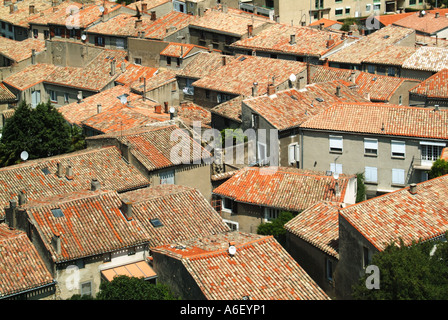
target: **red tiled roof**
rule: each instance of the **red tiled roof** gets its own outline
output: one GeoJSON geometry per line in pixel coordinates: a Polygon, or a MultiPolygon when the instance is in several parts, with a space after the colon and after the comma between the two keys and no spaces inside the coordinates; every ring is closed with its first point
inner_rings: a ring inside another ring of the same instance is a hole
{"type": "Polygon", "coordinates": [[[203,128],[211,128],[211,112],[206,109],[190,101],[179,104],[177,108],[177,116],[182,119],[183,122],[190,127],[194,125],[195,122],[200,122],[200,126],[203,128]]]}
{"type": "Polygon", "coordinates": [[[448,69],[443,69],[437,73],[432,76],[428,78],[412,89],[411,88],[410,93],[424,96],[430,98],[435,98],[448,99],[448,69]]]}
{"type": "Polygon", "coordinates": [[[194,82],[193,86],[211,90],[224,92],[239,95],[251,96],[254,81],[258,83],[258,91],[259,95],[265,94],[267,90],[268,84],[272,84],[272,77],[275,77],[275,83],[278,84],[288,81],[291,74],[297,75],[306,69],[306,64],[301,62],[267,58],[254,56],[246,56],[242,55],[229,63],[220,67],[213,72],[194,82]]]}
{"type": "Polygon", "coordinates": [[[308,85],[303,89],[298,90],[294,88],[277,92],[274,96],[262,96],[243,100],[243,103],[260,115],[278,130],[284,130],[298,126],[303,122],[322,111],[336,102],[368,102],[368,100],[343,84],[350,84],[341,80],[308,85]],[[336,88],[340,87],[340,98],[336,94],[336,88]]]}
{"type": "Polygon", "coordinates": [[[49,64],[37,64],[35,65],[31,65],[20,71],[14,73],[3,80],[3,84],[4,83],[17,89],[23,91],[35,85],[44,81],[48,75],[55,71],[59,67],[49,64]]]}
{"type": "Polygon", "coordinates": [[[183,164],[192,164],[204,160],[211,155],[193,139],[185,129],[181,129],[176,125],[168,123],[155,124],[123,131],[118,131],[91,137],[87,139],[106,139],[115,138],[131,147],[130,151],[147,170],[151,171],[183,164]],[[181,151],[189,147],[189,154],[182,154],[181,151]],[[180,142],[186,142],[190,145],[184,145],[180,142]],[[175,153],[176,150],[180,152],[175,153]]]}
{"type": "Polygon", "coordinates": [[[375,19],[379,21],[385,26],[387,26],[392,24],[395,22],[400,20],[410,15],[415,14],[415,12],[407,12],[405,13],[395,14],[391,14],[376,16],[374,16],[375,19]]]}
{"type": "Polygon", "coordinates": [[[237,97],[222,103],[214,107],[210,110],[210,112],[240,123],[242,123],[242,101],[246,98],[242,96],[237,96],[237,97]]]}
{"type": "Polygon", "coordinates": [[[340,38],[340,35],[326,30],[320,30],[308,27],[304,27],[292,26],[284,24],[274,24],[261,31],[252,37],[239,40],[233,43],[231,47],[273,52],[288,54],[314,56],[319,57],[343,42],[340,38]],[[290,44],[290,35],[295,34],[295,44],[290,44]],[[332,40],[332,44],[327,46],[330,37],[332,40]]]}
{"type": "Polygon", "coordinates": [[[230,232],[190,240],[185,242],[180,246],[176,244],[162,246],[152,251],[170,256],[181,261],[186,269],[196,282],[207,300],[240,300],[247,296],[250,300],[328,300],[329,298],[322,290],[273,237],[237,232],[230,232]],[[232,256],[227,252],[229,243],[233,243],[237,252],[232,256]]]}
{"type": "Polygon", "coordinates": [[[160,52],[160,55],[179,58],[179,57],[183,58],[188,55],[193,48],[197,48],[201,49],[208,50],[208,48],[191,44],[175,43],[169,43],[167,47],[165,47],[165,49],[160,52]]]}
{"type": "Polygon", "coordinates": [[[222,66],[222,59],[225,59],[227,64],[236,58],[233,56],[223,55],[213,52],[212,53],[206,52],[200,52],[185,66],[178,72],[178,76],[180,76],[199,79],[207,75],[212,72],[216,69],[222,66]]]}
{"type": "Polygon", "coordinates": [[[145,28],[145,38],[150,39],[163,40],[167,37],[182,29],[186,28],[192,23],[197,20],[197,16],[195,16],[175,11],[169,13],[150,24],[145,28]]]}
{"type": "Polygon", "coordinates": [[[130,85],[136,81],[137,81],[142,77],[146,78],[147,80],[156,74],[157,74],[158,70],[157,68],[153,68],[151,67],[132,64],[130,64],[126,66],[126,71],[114,80],[117,84],[126,85],[130,85]]]}
{"type": "Polygon", "coordinates": [[[146,80],[146,91],[145,88],[145,83],[140,79],[133,82],[129,85],[134,92],[143,93],[143,91],[148,92],[161,87],[168,84],[176,82],[176,72],[173,70],[167,69],[169,70],[160,70],[156,73],[150,78],[146,80]]]}
{"type": "MultiPolygon", "coordinates": [[[[0,102],[13,101],[14,101],[18,98],[2,83],[0,83],[0,102]]],[[[5,109],[4,111],[6,111],[5,109]]]]}
{"type": "Polygon", "coordinates": [[[322,18],[308,25],[311,26],[320,26],[321,23],[323,23],[323,27],[325,28],[332,27],[330,26],[337,24],[342,25],[344,24],[338,21],[328,19],[324,18],[322,18]]]}
{"type": "Polygon", "coordinates": [[[343,202],[347,185],[352,176],[340,175],[338,180],[341,192],[341,196],[336,196],[334,190],[336,181],[333,176],[329,176],[324,173],[320,172],[291,168],[273,167],[266,168],[248,167],[238,171],[232,177],[212,191],[215,194],[230,198],[238,202],[247,203],[293,211],[300,211],[305,209],[317,202],[322,200],[343,202]]]}
{"type": "Polygon", "coordinates": [[[61,262],[117,250],[145,243],[149,237],[143,230],[139,221],[128,222],[120,211],[121,199],[115,191],[99,191],[80,191],[73,193],[60,195],[56,197],[29,202],[23,206],[36,226],[46,248],[50,253],[55,262],[61,262]],[[57,253],[52,243],[52,237],[59,234],[61,241],[61,252],[57,253]],[[63,217],[55,217],[51,210],[57,208],[61,209],[63,217]]]}
{"type": "Polygon", "coordinates": [[[345,104],[339,103],[332,106],[302,124],[300,128],[307,129],[330,130],[337,131],[359,133],[367,133],[379,135],[388,135],[440,139],[448,139],[448,111],[442,110],[437,111],[427,108],[410,107],[379,103],[369,103],[345,104]]]}
{"type": "Polygon", "coordinates": [[[436,72],[440,71],[443,69],[448,68],[448,49],[443,47],[432,47],[422,46],[416,50],[416,52],[403,62],[402,67],[403,69],[418,70],[436,72]]]}
{"type": "Polygon", "coordinates": [[[405,61],[418,50],[414,47],[409,47],[394,45],[387,47],[380,51],[376,52],[362,61],[365,63],[369,63],[385,65],[402,66],[405,61]]]}
{"type": "Polygon", "coordinates": [[[220,216],[197,189],[179,185],[161,185],[142,189],[127,192],[120,194],[120,197],[132,203],[133,216],[135,220],[140,221],[143,229],[148,233],[148,239],[150,247],[155,247],[169,243],[187,240],[194,237],[203,236],[216,233],[220,233],[229,231],[229,227],[225,224],[220,216]],[[155,227],[148,221],[158,218],[163,225],[162,227],[155,227]]]}
{"type": "Polygon", "coordinates": [[[53,279],[49,271],[42,260],[37,251],[27,236],[25,232],[9,228],[5,223],[0,223],[0,298],[19,293],[25,291],[30,290],[53,283],[53,279]]]}
{"type": "MultiPolygon", "coordinates": [[[[37,199],[59,194],[89,189],[92,178],[96,178],[104,188],[111,190],[124,191],[135,188],[149,185],[150,182],[135,168],[127,163],[122,159],[121,152],[115,147],[104,147],[106,148],[90,149],[52,157],[33,160],[29,160],[21,164],[0,168],[0,175],[2,178],[0,184],[0,205],[5,206],[8,204],[9,200],[15,198],[21,190],[25,190],[28,199],[37,199]],[[66,179],[66,168],[71,165],[73,172],[73,179],[66,179]],[[57,163],[61,163],[64,170],[61,179],[57,175],[57,163]],[[48,168],[49,173],[47,174],[42,170],[48,168]]],[[[1,210],[0,217],[5,214],[1,210]]]]}
{"type": "Polygon", "coordinates": [[[429,34],[434,34],[448,28],[448,19],[442,15],[437,19],[435,13],[426,12],[424,16],[420,16],[420,11],[411,15],[409,15],[397,21],[393,22],[393,25],[408,28],[414,29],[419,32],[429,34]]]}
{"type": "Polygon", "coordinates": [[[404,28],[396,26],[388,26],[368,35],[338,51],[328,56],[329,62],[342,63],[361,64],[365,59],[378,52],[392,45],[397,45],[404,39],[416,32],[412,29],[404,28]]]}
{"type": "Polygon", "coordinates": [[[45,50],[45,41],[32,38],[29,38],[22,41],[17,41],[4,37],[0,37],[0,54],[13,61],[18,62],[22,61],[31,57],[32,49],[37,53],[41,52],[45,50]]]}
{"type": "Polygon", "coordinates": [[[35,18],[40,16],[41,12],[45,12],[49,8],[51,8],[52,3],[46,0],[20,1],[15,0],[10,2],[17,8],[13,13],[10,13],[10,6],[1,4],[0,9],[0,19],[7,22],[20,27],[29,28],[29,21],[35,18]],[[34,4],[35,14],[30,14],[29,5],[34,4]]]}
{"type": "Polygon", "coordinates": [[[411,245],[412,241],[427,240],[444,234],[448,229],[448,202],[446,198],[446,191],[448,184],[448,175],[440,177],[417,184],[417,194],[411,194],[408,187],[368,200],[347,207],[340,210],[340,215],[354,227],[371,243],[380,251],[384,250],[392,241],[398,242],[399,238],[403,240],[405,245],[411,245]]]}
{"type": "Polygon", "coordinates": [[[306,209],[284,225],[285,229],[289,232],[318,248],[324,252],[338,259],[339,259],[338,247],[339,235],[339,210],[342,204],[334,202],[323,201],[317,203],[306,209]]]}

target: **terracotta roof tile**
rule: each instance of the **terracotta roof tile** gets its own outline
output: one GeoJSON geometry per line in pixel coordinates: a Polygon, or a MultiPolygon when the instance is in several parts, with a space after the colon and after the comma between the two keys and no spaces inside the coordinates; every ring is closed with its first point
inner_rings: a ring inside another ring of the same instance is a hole
{"type": "Polygon", "coordinates": [[[198,87],[206,89],[240,95],[244,95],[248,96],[252,95],[252,89],[254,81],[258,83],[258,95],[266,94],[268,84],[272,83],[272,77],[275,77],[275,83],[278,84],[288,81],[290,75],[293,74],[297,75],[306,69],[305,63],[294,61],[275,59],[253,56],[246,56],[242,55],[229,63],[218,68],[213,72],[194,82],[192,87],[198,87]]]}
{"type": "Polygon", "coordinates": [[[266,95],[243,100],[243,103],[260,115],[278,130],[284,130],[299,126],[303,122],[319,113],[336,102],[369,102],[364,97],[346,86],[347,82],[335,80],[321,83],[308,85],[304,88],[299,90],[294,88],[277,92],[274,97],[266,95]],[[340,98],[335,94],[338,86],[340,89],[340,98]]]}
{"type": "Polygon", "coordinates": [[[3,84],[4,83],[17,89],[23,91],[35,85],[44,81],[48,75],[55,71],[59,67],[49,64],[37,64],[35,65],[31,65],[22,70],[15,73],[9,76],[3,80],[3,84]]]}
{"type": "Polygon", "coordinates": [[[200,122],[201,128],[211,128],[211,112],[206,109],[190,101],[179,104],[177,108],[177,116],[182,119],[184,123],[191,127],[193,126],[195,122],[200,122]]]}
{"type": "Polygon", "coordinates": [[[155,73],[152,77],[146,80],[146,91],[145,88],[145,83],[140,79],[130,83],[130,86],[133,91],[139,93],[143,93],[143,91],[148,92],[168,84],[176,82],[176,71],[168,69],[163,70],[159,68],[159,72],[155,73]]]}
{"type": "Polygon", "coordinates": [[[326,28],[330,27],[336,24],[341,25],[343,25],[344,24],[338,21],[328,19],[324,18],[322,18],[308,25],[311,26],[320,26],[321,23],[323,23],[323,27],[326,28]]]}
{"type": "Polygon", "coordinates": [[[387,47],[380,51],[376,52],[363,60],[364,63],[368,63],[385,65],[402,66],[405,61],[413,54],[418,50],[414,47],[409,47],[394,45],[387,47]]]}
{"type": "Polygon", "coordinates": [[[208,48],[191,44],[175,43],[170,42],[166,48],[160,52],[160,55],[178,58],[181,57],[183,58],[189,54],[192,49],[196,47],[197,48],[201,49],[208,50],[208,48]]]}
{"type": "Polygon", "coordinates": [[[284,225],[286,230],[323,251],[324,252],[338,259],[339,259],[338,247],[339,237],[339,210],[341,207],[341,203],[321,201],[304,210],[298,215],[284,225]]]}
{"type": "Polygon", "coordinates": [[[222,103],[214,107],[209,111],[212,113],[217,114],[226,118],[230,119],[239,123],[242,123],[242,101],[246,98],[242,96],[237,96],[237,97],[222,103]]]}
{"type": "Polygon", "coordinates": [[[217,53],[201,52],[195,56],[183,69],[178,72],[179,77],[180,76],[199,79],[209,74],[222,65],[222,59],[226,59],[226,64],[234,60],[235,58],[234,56],[222,55],[217,53]]]}
{"type": "Polygon", "coordinates": [[[30,290],[53,283],[53,278],[38,253],[36,249],[30,241],[25,232],[9,228],[4,222],[0,226],[0,297],[4,298],[9,295],[16,294],[25,291],[30,290]]]}
{"type": "Polygon", "coordinates": [[[51,7],[51,2],[46,0],[30,0],[18,1],[16,0],[11,2],[14,6],[16,8],[13,13],[10,13],[10,7],[2,4],[0,7],[0,20],[5,21],[14,25],[26,28],[30,27],[28,22],[34,18],[39,17],[41,13],[51,7]],[[35,14],[30,14],[29,5],[34,5],[35,14]]]}
{"type": "Polygon", "coordinates": [[[415,32],[414,30],[395,26],[389,26],[381,29],[352,43],[344,48],[328,56],[329,62],[342,63],[361,64],[365,59],[378,52],[392,45],[398,45],[400,41],[408,37],[415,32]]]}
{"type": "Polygon", "coordinates": [[[427,12],[422,17],[419,11],[415,13],[407,16],[397,21],[393,22],[393,25],[408,28],[414,29],[418,32],[427,34],[432,35],[447,28],[448,28],[448,19],[443,15],[439,16],[437,19],[435,13],[427,12]]]}
{"type": "Polygon", "coordinates": [[[370,242],[380,251],[384,250],[386,246],[393,241],[398,241],[400,237],[406,245],[410,245],[413,240],[427,240],[444,234],[448,229],[448,205],[446,197],[446,190],[448,183],[448,175],[440,177],[417,184],[417,194],[411,194],[408,187],[356,204],[347,207],[340,210],[340,215],[352,225],[370,242]]]}
{"type": "Polygon", "coordinates": [[[231,232],[188,240],[180,244],[165,245],[152,251],[171,256],[182,261],[183,265],[196,282],[207,300],[240,300],[246,297],[252,300],[329,300],[328,296],[324,292],[272,236],[263,236],[238,232],[231,232]],[[229,243],[235,244],[236,252],[232,257],[228,252],[229,243]]]}
{"type": "Polygon", "coordinates": [[[116,84],[126,85],[130,85],[135,82],[139,80],[143,77],[147,79],[148,80],[158,72],[158,69],[156,68],[151,67],[132,64],[127,64],[125,72],[115,79],[116,84]]]}
{"type": "Polygon", "coordinates": [[[144,37],[148,39],[164,40],[169,36],[177,32],[182,29],[186,28],[192,23],[197,20],[197,16],[190,15],[175,11],[173,11],[158,19],[152,23],[147,26],[144,37]]]}
{"type": "Polygon", "coordinates": [[[426,71],[437,72],[443,69],[448,68],[448,48],[430,47],[422,46],[413,54],[402,64],[402,68],[414,70],[419,70],[426,71]]]}
{"type": "MultiPolygon", "coordinates": [[[[121,191],[149,185],[149,181],[134,167],[128,164],[122,159],[121,152],[115,147],[104,147],[106,148],[90,149],[52,157],[33,160],[29,160],[21,164],[0,168],[0,203],[3,207],[7,205],[10,199],[16,198],[19,192],[25,190],[28,200],[43,198],[58,194],[90,189],[91,179],[96,178],[102,185],[105,189],[121,191]],[[73,172],[73,179],[67,179],[66,174],[66,168],[71,165],[73,172]],[[57,172],[57,163],[61,163],[63,168],[62,177],[58,177],[57,172]],[[50,173],[44,173],[46,167],[50,173]]],[[[2,210],[0,217],[3,217],[4,213],[2,210]]]]}
{"type": "Polygon", "coordinates": [[[448,69],[443,69],[427,79],[422,82],[412,89],[411,88],[410,93],[424,96],[430,98],[437,98],[448,99],[448,69]]]}
{"type": "Polygon", "coordinates": [[[387,26],[393,24],[393,23],[402,19],[410,15],[415,14],[415,12],[405,12],[407,13],[394,14],[390,14],[384,15],[374,16],[374,20],[375,19],[379,21],[385,26],[387,26]]]}
{"type": "Polygon", "coordinates": [[[293,211],[300,211],[305,209],[317,202],[322,200],[331,201],[337,201],[341,202],[345,196],[345,192],[349,179],[353,178],[352,176],[340,175],[339,180],[340,196],[336,196],[334,190],[336,180],[333,176],[329,176],[322,172],[281,167],[267,168],[248,167],[238,171],[229,179],[212,191],[215,194],[233,199],[238,202],[248,203],[263,206],[293,211]],[[302,190],[299,194],[293,190],[302,190]]]}
{"type": "Polygon", "coordinates": [[[261,31],[252,37],[239,40],[233,43],[231,47],[273,52],[288,54],[314,56],[319,57],[343,42],[340,38],[339,34],[324,30],[320,30],[308,27],[304,27],[292,26],[284,24],[274,24],[261,31]],[[290,35],[295,34],[295,43],[290,45],[290,35]],[[327,45],[330,37],[332,40],[331,45],[327,45]]]}
{"type": "Polygon", "coordinates": [[[437,111],[427,108],[409,107],[389,104],[377,103],[357,103],[347,104],[339,103],[332,106],[302,124],[300,128],[307,129],[313,129],[328,130],[359,133],[367,133],[379,135],[388,135],[440,139],[448,139],[448,111],[442,110],[437,111]]]}
{"type": "Polygon", "coordinates": [[[11,102],[16,100],[18,98],[2,83],[0,83],[0,101],[3,102],[11,102]]]}
{"type": "Polygon", "coordinates": [[[32,53],[33,48],[37,53],[41,52],[45,50],[45,41],[31,38],[26,39],[22,41],[17,41],[4,37],[0,37],[0,54],[11,60],[15,62],[19,62],[24,60],[30,58],[32,53]]]}

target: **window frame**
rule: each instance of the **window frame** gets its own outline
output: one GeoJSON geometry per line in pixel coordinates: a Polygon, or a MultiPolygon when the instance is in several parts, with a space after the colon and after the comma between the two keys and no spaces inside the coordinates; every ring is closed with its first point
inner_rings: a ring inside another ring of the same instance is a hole
{"type": "Polygon", "coordinates": [[[334,153],[343,153],[343,136],[329,135],[329,152],[334,153]],[[332,143],[332,139],[333,141],[340,140],[340,148],[338,147],[334,147],[334,143],[332,143]],[[332,146],[333,144],[333,148],[332,146]]]}
{"type": "Polygon", "coordinates": [[[364,155],[367,156],[373,156],[377,157],[378,155],[378,139],[372,138],[364,138],[364,155]],[[366,147],[372,146],[374,145],[372,144],[376,144],[376,147],[374,148],[368,148],[366,147]],[[366,150],[373,150],[376,152],[369,152],[366,150]]]}
{"type": "Polygon", "coordinates": [[[49,90],[50,101],[52,102],[56,102],[57,104],[57,95],[56,91],[52,90],[49,90]]]}
{"type": "Polygon", "coordinates": [[[377,184],[378,182],[378,168],[376,167],[365,166],[364,171],[364,172],[365,183],[370,183],[377,184]],[[373,172],[375,173],[375,180],[374,180],[370,178],[373,172]],[[367,172],[369,172],[369,175],[367,175],[367,172]]]}
{"type": "Polygon", "coordinates": [[[394,168],[392,168],[392,171],[391,184],[394,185],[402,186],[405,185],[406,175],[406,173],[404,169],[394,168]],[[398,181],[394,181],[394,172],[398,172],[402,173],[402,180],[398,181]]]}
{"type": "Polygon", "coordinates": [[[406,155],[406,143],[405,141],[397,140],[391,140],[391,157],[394,158],[401,159],[405,159],[406,155]],[[405,152],[396,152],[396,147],[394,153],[394,145],[399,145],[397,144],[403,145],[404,151],[405,152]]]}

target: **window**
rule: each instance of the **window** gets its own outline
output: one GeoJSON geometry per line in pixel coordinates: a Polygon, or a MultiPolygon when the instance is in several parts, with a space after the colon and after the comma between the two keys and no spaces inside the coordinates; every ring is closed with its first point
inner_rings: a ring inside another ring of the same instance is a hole
{"type": "Polygon", "coordinates": [[[188,79],[187,77],[186,82],[186,84],[184,88],[183,89],[183,93],[186,95],[194,95],[194,86],[193,88],[192,83],[195,81],[192,79],[188,79]]]}
{"type": "Polygon", "coordinates": [[[411,6],[416,5],[416,0],[409,0],[409,5],[411,6]]]}
{"type": "Polygon", "coordinates": [[[230,96],[226,94],[218,93],[217,96],[217,102],[220,103],[221,103],[231,100],[231,96],[230,96]]]}
{"type": "Polygon", "coordinates": [[[391,156],[393,157],[397,157],[404,158],[405,156],[405,143],[404,141],[400,141],[392,140],[391,143],[391,156]]]}
{"type": "Polygon", "coordinates": [[[364,141],[364,154],[367,155],[375,155],[375,157],[378,153],[378,141],[377,139],[373,139],[365,138],[364,141]]]}
{"type": "Polygon", "coordinates": [[[57,96],[55,91],[51,90],[49,92],[50,96],[50,100],[53,102],[57,102],[57,96]]]}
{"type": "Polygon", "coordinates": [[[104,253],[103,256],[103,262],[110,262],[111,260],[111,254],[109,251],[108,253],[104,253]]]}
{"type": "Polygon", "coordinates": [[[332,281],[333,279],[333,261],[327,258],[326,259],[326,276],[327,280],[332,281]]]}
{"type": "Polygon", "coordinates": [[[277,59],[278,55],[276,54],[272,54],[271,52],[270,57],[270,58],[275,59],[277,59]]]}
{"type": "Polygon", "coordinates": [[[76,38],[76,32],[77,30],[73,28],[72,30],[71,28],[69,32],[70,38],[76,38]]]}
{"type": "Polygon", "coordinates": [[[63,217],[64,215],[61,209],[59,208],[54,208],[56,209],[51,209],[51,211],[54,217],[63,217]]]}
{"type": "Polygon", "coordinates": [[[330,170],[332,173],[341,174],[343,173],[342,168],[342,164],[332,163],[330,165],[330,170]]]}
{"type": "Polygon", "coordinates": [[[371,259],[371,255],[369,249],[365,247],[363,247],[363,267],[366,268],[370,263],[371,259]]]}
{"type": "Polygon", "coordinates": [[[404,185],[405,183],[405,170],[403,169],[392,169],[392,184],[395,185],[404,185]]]}
{"type": "Polygon", "coordinates": [[[346,7],[345,9],[345,13],[346,15],[350,14],[350,7],[346,7]]]}
{"type": "Polygon", "coordinates": [[[210,99],[211,93],[210,95],[210,90],[205,90],[205,95],[206,99],[210,99]]]}
{"type": "Polygon", "coordinates": [[[264,164],[266,162],[267,158],[267,148],[266,144],[259,142],[257,144],[257,150],[258,160],[260,164],[264,164]]]}
{"type": "Polygon", "coordinates": [[[38,38],[38,30],[37,29],[33,29],[33,36],[34,38],[38,38]]]}
{"type": "Polygon", "coordinates": [[[92,283],[90,281],[81,284],[81,296],[91,296],[92,294],[92,283]]]}
{"type": "Polygon", "coordinates": [[[396,74],[396,68],[392,67],[388,67],[387,70],[387,75],[390,76],[395,76],[396,74]]]}
{"type": "Polygon", "coordinates": [[[167,65],[171,65],[171,57],[167,56],[166,59],[166,63],[167,65]]]}
{"type": "Polygon", "coordinates": [[[239,224],[240,223],[229,220],[223,219],[224,222],[228,225],[232,232],[233,231],[238,231],[239,229],[239,224]]]}
{"type": "Polygon", "coordinates": [[[268,221],[271,221],[278,218],[279,216],[280,211],[279,209],[269,208],[265,208],[264,211],[264,219],[268,221]]]}
{"type": "Polygon", "coordinates": [[[315,0],[315,8],[318,9],[322,9],[324,6],[324,1],[322,0],[315,0]]]}
{"type": "Polygon", "coordinates": [[[437,160],[440,156],[444,147],[445,147],[445,143],[429,142],[420,142],[421,146],[421,150],[422,154],[421,159],[424,161],[429,161],[431,162],[437,160]]]}
{"type": "Polygon", "coordinates": [[[69,102],[69,94],[68,93],[64,93],[64,102],[67,103],[69,102]]]}
{"type": "Polygon", "coordinates": [[[338,16],[343,14],[343,8],[336,8],[335,11],[335,15],[338,16]]]}
{"type": "Polygon", "coordinates": [[[299,160],[300,162],[300,149],[298,143],[293,143],[295,144],[290,144],[288,147],[288,160],[289,164],[296,164],[299,160]]]}
{"type": "Polygon", "coordinates": [[[372,4],[366,4],[366,9],[365,10],[366,12],[370,12],[372,8],[372,4]]]}
{"type": "Polygon", "coordinates": [[[252,113],[251,118],[251,124],[252,128],[258,129],[259,117],[259,115],[252,113]]]}
{"type": "Polygon", "coordinates": [[[330,134],[329,139],[329,146],[330,152],[335,152],[342,153],[343,149],[343,140],[342,136],[331,136],[330,134]]]}
{"type": "Polygon", "coordinates": [[[374,4],[373,8],[375,12],[376,11],[380,11],[381,7],[381,4],[374,4]]]}
{"type": "Polygon", "coordinates": [[[375,74],[375,66],[371,65],[368,65],[367,67],[367,71],[372,74],[375,74]]]}
{"type": "Polygon", "coordinates": [[[155,219],[150,219],[150,222],[152,226],[156,228],[158,227],[162,227],[163,225],[163,224],[160,220],[159,218],[153,218],[155,219]]]}
{"type": "Polygon", "coordinates": [[[222,209],[225,211],[230,211],[228,212],[232,211],[233,205],[233,200],[228,198],[222,198],[222,209]]]}
{"type": "Polygon", "coordinates": [[[116,38],[116,47],[119,48],[124,48],[125,46],[125,42],[123,38],[116,38]]]}
{"type": "Polygon", "coordinates": [[[365,174],[364,172],[365,178],[365,182],[376,183],[377,181],[377,168],[375,167],[365,167],[365,174]]]}
{"type": "Polygon", "coordinates": [[[141,65],[142,61],[141,58],[134,58],[134,64],[139,65],[141,65]]]}
{"type": "Polygon", "coordinates": [[[105,44],[104,37],[98,36],[96,36],[95,39],[95,45],[100,46],[105,46],[105,44]]]}
{"type": "Polygon", "coordinates": [[[401,104],[402,106],[402,95],[399,96],[399,102],[398,100],[400,106],[401,104]]]}
{"type": "Polygon", "coordinates": [[[174,184],[174,177],[175,175],[174,170],[172,170],[170,171],[164,172],[159,174],[160,180],[160,184],[174,184]]]}
{"type": "Polygon", "coordinates": [[[55,36],[61,36],[61,28],[57,27],[55,29],[55,36]]]}
{"type": "Polygon", "coordinates": [[[48,30],[44,30],[44,39],[49,39],[50,35],[50,32],[48,30]]]}
{"type": "Polygon", "coordinates": [[[176,66],[179,67],[180,67],[181,61],[180,57],[179,59],[178,57],[176,60],[176,66]]]}

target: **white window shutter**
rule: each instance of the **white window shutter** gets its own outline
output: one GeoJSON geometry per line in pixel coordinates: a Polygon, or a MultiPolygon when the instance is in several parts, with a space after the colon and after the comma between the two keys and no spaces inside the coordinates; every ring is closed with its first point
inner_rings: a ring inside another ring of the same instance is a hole
{"type": "Polygon", "coordinates": [[[377,182],[377,168],[375,167],[365,167],[365,181],[368,182],[377,182]]]}
{"type": "Polygon", "coordinates": [[[395,184],[404,184],[405,182],[405,170],[403,169],[392,169],[392,183],[395,184]]]}
{"type": "Polygon", "coordinates": [[[365,138],[364,141],[364,148],[366,149],[370,149],[377,150],[378,148],[378,140],[376,139],[369,139],[365,138]]]}
{"type": "Polygon", "coordinates": [[[290,163],[294,163],[295,159],[295,145],[289,145],[288,152],[288,162],[290,163]]]}

